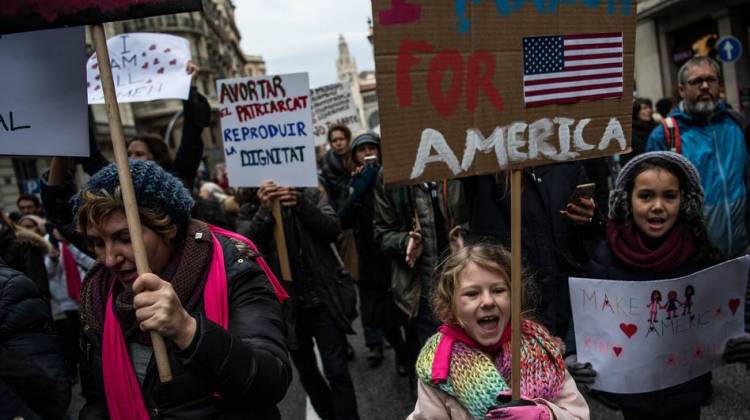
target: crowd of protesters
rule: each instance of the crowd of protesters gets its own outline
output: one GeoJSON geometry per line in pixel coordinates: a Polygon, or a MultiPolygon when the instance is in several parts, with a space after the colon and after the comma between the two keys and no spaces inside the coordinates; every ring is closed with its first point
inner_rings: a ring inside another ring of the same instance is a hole
{"type": "MultiPolygon", "coordinates": [[[[316,413],[323,419],[360,419],[350,367],[352,351],[346,336],[355,333],[353,322],[360,317],[370,369],[380,368],[387,348],[393,348],[396,373],[411,384],[416,405],[410,419],[589,419],[584,393],[622,410],[625,419],[696,419],[711,397],[710,373],[661,391],[626,395],[587,391],[598,375],[590,364],[578,362],[567,280],[570,276],[635,281],[681,277],[747,252],[750,123],[720,99],[720,68],[710,58],[689,59],[678,73],[680,101],[660,100],[654,110],[650,100],[637,98],[633,104],[632,152],[615,157],[539,166],[522,170],[522,253],[525,273],[523,310],[534,315],[522,323],[522,403],[510,402],[510,192],[509,172],[402,186],[384,185],[381,139],[375,132],[352,133],[345,125],[333,125],[328,132],[329,150],[318,158],[320,187],[299,189],[267,182],[258,188],[231,188],[222,163],[208,180],[195,177],[204,151],[200,133],[210,123],[208,101],[193,88],[184,105],[183,139],[173,159],[161,137],[143,134],[128,141],[130,166],[151,274],[138,274],[115,165],[108,163],[92,142],[91,157],[76,161],[56,157],[41,179],[42,196],[21,195],[17,214],[0,217],[0,417],[65,419],[73,382],[80,381],[85,402],[80,419],[213,418],[280,418],[278,406],[292,380],[292,363],[316,413]],[[173,381],[160,383],[148,332],[164,337],[173,381]],[[72,180],[78,164],[92,177],[79,188],[72,180]],[[595,183],[595,195],[575,195],[578,185],[595,183]],[[287,256],[292,278],[282,281],[281,256],[287,256]],[[274,234],[280,222],[287,249],[280,249],[274,234]],[[280,205],[281,219],[274,218],[274,205],[280,205]]],[[[723,357],[729,362],[750,363],[750,337],[737,337],[728,343],[723,357]]]]}

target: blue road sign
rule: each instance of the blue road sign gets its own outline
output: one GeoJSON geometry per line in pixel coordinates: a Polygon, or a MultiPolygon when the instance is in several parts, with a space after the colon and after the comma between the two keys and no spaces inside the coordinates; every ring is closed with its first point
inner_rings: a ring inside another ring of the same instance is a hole
{"type": "Polygon", "coordinates": [[[716,47],[718,51],[718,56],[720,60],[726,63],[731,63],[736,61],[742,54],[742,46],[740,42],[736,37],[730,36],[726,36],[721,38],[718,42],[716,47]]]}

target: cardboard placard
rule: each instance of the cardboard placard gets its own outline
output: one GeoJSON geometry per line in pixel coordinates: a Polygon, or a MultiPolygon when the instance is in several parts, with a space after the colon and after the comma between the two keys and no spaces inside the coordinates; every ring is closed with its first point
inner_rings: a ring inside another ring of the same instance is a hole
{"type": "Polygon", "coordinates": [[[229,184],[236,187],[257,187],[267,180],[274,181],[277,185],[289,187],[318,187],[312,124],[309,81],[307,72],[282,75],[217,80],[221,123],[229,184]]]}
{"type": "Polygon", "coordinates": [[[386,183],[414,183],[432,179],[462,177],[540,164],[610,155],[627,150],[630,144],[635,32],[635,2],[630,0],[548,2],[483,0],[447,2],[429,2],[425,0],[373,0],[375,55],[377,72],[385,179],[386,183]]]}
{"type": "MultiPolygon", "coordinates": [[[[162,99],[188,99],[192,77],[186,71],[187,62],[191,59],[190,45],[187,39],[173,35],[156,33],[127,33],[108,38],[107,43],[118,103],[141,102],[162,99]]],[[[86,63],[88,100],[88,104],[104,104],[104,95],[101,83],[96,54],[93,54],[86,63]]]]}
{"type": "Polygon", "coordinates": [[[570,278],[570,297],[575,328],[577,357],[580,363],[590,362],[597,375],[592,389],[618,393],[638,393],[655,391],[684,383],[721,365],[724,346],[728,339],[746,335],[744,328],[745,294],[750,257],[744,256],[681,278],[655,281],[623,281],[570,278]]]}
{"type": "Polygon", "coordinates": [[[352,97],[350,86],[348,83],[343,82],[326,85],[316,88],[312,90],[313,131],[316,145],[326,144],[328,129],[331,125],[338,124],[344,124],[354,133],[362,129],[362,124],[360,120],[358,111],[352,97]]]}
{"type": "Polygon", "coordinates": [[[88,118],[85,89],[85,40],[84,27],[74,27],[0,36],[0,66],[3,76],[0,81],[0,155],[53,156],[88,156],[88,118]]]}
{"type": "Polygon", "coordinates": [[[1,0],[0,5],[0,34],[20,32],[69,26],[74,26],[161,15],[202,10],[201,0],[51,0],[39,1],[17,0],[1,0]]]}

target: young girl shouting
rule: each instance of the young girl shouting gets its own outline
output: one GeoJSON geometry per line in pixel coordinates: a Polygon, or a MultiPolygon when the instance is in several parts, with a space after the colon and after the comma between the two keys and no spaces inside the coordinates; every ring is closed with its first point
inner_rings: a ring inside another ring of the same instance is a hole
{"type": "Polygon", "coordinates": [[[501,247],[489,245],[472,245],[461,249],[446,260],[433,300],[436,318],[442,322],[437,334],[431,337],[422,349],[417,362],[418,398],[415,409],[408,419],[491,419],[542,420],[589,419],[589,408],[565,368],[560,344],[541,325],[529,320],[522,320],[521,367],[521,391],[522,401],[506,404],[510,399],[511,348],[510,343],[510,254],[501,247]]]}

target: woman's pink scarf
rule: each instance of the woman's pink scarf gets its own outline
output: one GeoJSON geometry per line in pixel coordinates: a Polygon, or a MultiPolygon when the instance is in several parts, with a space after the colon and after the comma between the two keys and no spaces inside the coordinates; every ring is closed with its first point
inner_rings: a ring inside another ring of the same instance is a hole
{"type": "MultiPolygon", "coordinates": [[[[102,343],[102,357],[104,388],[109,413],[112,420],[146,420],[150,418],[147,412],[139,383],[134,370],[120,324],[112,309],[112,289],[110,289],[106,307],[102,343]]],[[[226,274],[223,251],[215,234],[220,234],[243,242],[258,255],[256,260],[270,281],[278,300],[282,302],[288,298],[287,293],[264,260],[259,254],[257,248],[250,240],[239,234],[210,225],[214,250],[206,284],[204,290],[204,307],[206,318],[228,330],[228,303],[226,274]]]]}

